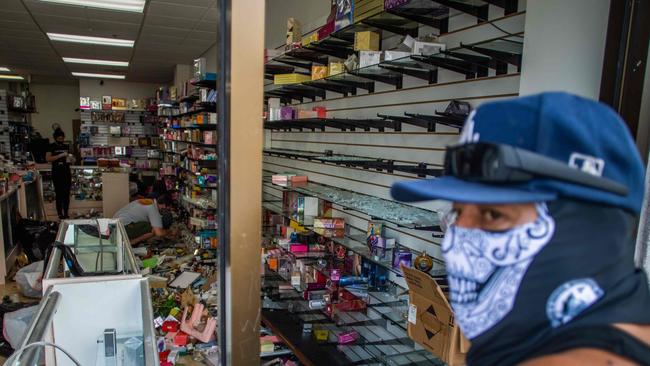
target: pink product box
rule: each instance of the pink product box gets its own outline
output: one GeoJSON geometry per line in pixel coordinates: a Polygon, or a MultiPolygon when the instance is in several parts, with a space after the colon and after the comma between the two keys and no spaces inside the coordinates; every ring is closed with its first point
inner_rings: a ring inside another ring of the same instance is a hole
{"type": "Polygon", "coordinates": [[[348,344],[356,342],[359,338],[359,334],[358,332],[353,330],[354,331],[345,332],[338,335],[338,343],[341,344],[348,344]]]}
{"type": "Polygon", "coordinates": [[[295,253],[304,253],[309,251],[309,246],[305,244],[290,244],[290,252],[295,253]]]}

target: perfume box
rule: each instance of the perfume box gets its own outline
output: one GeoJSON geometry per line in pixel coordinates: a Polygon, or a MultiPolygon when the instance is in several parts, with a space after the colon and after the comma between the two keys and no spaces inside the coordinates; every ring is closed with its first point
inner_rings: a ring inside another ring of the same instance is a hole
{"type": "Polygon", "coordinates": [[[319,107],[314,107],[313,110],[314,111],[317,113],[317,118],[327,118],[327,108],[322,106],[317,106],[319,107]]]}
{"type": "Polygon", "coordinates": [[[413,45],[412,50],[412,54],[423,55],[430,55],[438,53],[446,49],[446,45],[442,43],[427,42],[421,41],[416,40],[413,45]]]}
{"type": "Polygon", "coordinates": [[[365,31],[361,32],[356,32],[354,42],[354,51],[379,51],[380,47],[380,34],[376,32],[370,31],[365,31]]]}
{"type": "Polygon", "coordinates": [[[384,0],[356,0],[354,6],[354,22],[356,23],[368,18],[376,15],[380,13],[384,10],[384,0]]]}
{"type": "Polygon", "coordinates": [[[323,66],[313,65],[311,71],[311,78],[312,80],[316,80],[324,78],[328,76],[328,66],[323,66]]]}
{"type": "Polygon", "coordinates": [[[336,0],[336,4],[337,8],[336,10],[335,25],[335,32],[350,25],[353,23],[354,11],[354,0],[336,0]]]}
{"type": "Polygon", "coordinates": [[[378,51],[359,51],[359,67],[362,68],[373,65],[379,64],[381,61],[381,56],[382,52],[378,51]]]}
{"type": "Polygon", "coordinates": [[[343,73],[345,72],[345,68],[344,63],[340,62],[330,62],[329,65],[329,76],[337,75],[338,74],[343,73]]]}
{"type": "Polygon", "coordinates": [[[403,5],[407,3],[412,0],[384,0],[384,6],[385,10],[389,10],[403,5]]]}
{"type": "Polygon", "coordinates": [[[400,51],[384,51],[384,58],[383,56],[384,61],[391,61],[401,59],[410,56],[411,54],[410,52],[400,51]]]}
{"type": "Polygon", "coordinates": [[[335,229],[345,229],[345,219],[343,218],[316,218],[314,221],[314,228],[335,229]]]}
{"type": "Polygon", "coordinates": [[[296,73],[291,73],[289,74],[278,74],[274,75],[274,84],[279,85],[295,84],[305,82],[311,80],[311,75],[300,74],[296,73]]]}
{"type": "Polygon", "coordinates": [[[323,39],[327,37],[333,32],[334,32],[335,26],[335,20],[333,19],[329,21],[323,26],[318,30],[318,39],[323,39]]]}
{"type": "Polygon", "coordinates": [[[112,97],[110,96],[103,96],[102,99],[102,109],[105,110],[111,110],[112,106],[112,97]]]}
{"type": "Polygon", "coordinates": [[[319,201],[317,197],[299,196],[297,204],[297,217],[303,218],[308,216],[313,217],[318,216],[319,201]]]}
{"type": "Polygon", "coordinates": [[[290,120],[295,119],[296,115],[296,112],[294,108],[289,106],[283,106],[285,107],[281,107],[280,113],[281,115],[281,119],[284,120],[290,120]]]}
{"type": "Polygon", "coordinates": [[[310,44],[318,41],[319,40],[319,36],[318,31],[315,31],[303,37],[301,43],[303,47],[309,46],[310,44]]]}

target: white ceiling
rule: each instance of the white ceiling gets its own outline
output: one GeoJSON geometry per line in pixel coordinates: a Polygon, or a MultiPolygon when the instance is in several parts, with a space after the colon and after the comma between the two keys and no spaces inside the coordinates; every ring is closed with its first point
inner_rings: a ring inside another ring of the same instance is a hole
{"type": "Polygon", "coordinates": [[[131,62],[127,74],[127,81],[142,82],[170,82],[173,78],[173,67],[177,64],[190,64],[192,60],[207,51],[216,41],[217,14],[216,0],[147,0],[144,14],[113,11],[47,3],[36,0],[0,0],[0,66],[6,66],[20,73],[33,75],[34,79],[72,79],[71,71],[86,72],[124,73],[125,68],[71,64],[64,64],[60,57],[90,58],[131,62]],[[135,48],[129,48],[87,45],[49,41],[46,32],[136,40],[135,48]]]}

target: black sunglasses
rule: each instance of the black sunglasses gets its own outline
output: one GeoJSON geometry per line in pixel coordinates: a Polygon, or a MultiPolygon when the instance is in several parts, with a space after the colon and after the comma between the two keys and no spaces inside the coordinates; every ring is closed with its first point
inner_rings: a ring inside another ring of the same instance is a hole
{"type": "Polygon", "coordinates": [[[447,147],[445,158],[445,175],[451,175],[464,180],[488,183],[513,183],[529,181],[537,177],[550,178],[606,191],[623,196],[628,195],[628,188],[622,184],[606,178],[596,176],[571,167],[557,160],[525,150],[506,145],[480,142],[447,147]]]}

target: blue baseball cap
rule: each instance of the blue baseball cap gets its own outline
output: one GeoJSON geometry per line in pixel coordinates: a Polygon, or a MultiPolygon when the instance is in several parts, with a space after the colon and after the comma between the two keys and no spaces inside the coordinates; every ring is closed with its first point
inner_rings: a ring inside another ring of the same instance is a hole
{"type": "Polygon", "coordinates": [[[638,214],[642,206],[644,181],[644,168],[638,151],[625,123],[617,113],[604,104],[578,96],[561,92],[549,92],[503,101],[484,103],[469,115],[461,134],[459,144],[485,142],[508,145],[530,151],[565,163],[571,167],[610,179],[627,187],[630,191],[625,196],[581,185],[548,178],[536,178],[525,183],[507,184],[491,184],[462,180],[453,176],[444,176],[440,178],[399,182],[393,185],[391,192],[394,199],[406,202],[414,202],[438,199],[458,202],[484,204],[501,204],[549,201],[563,197],[577,199],[619,207],[638,214]]]}

